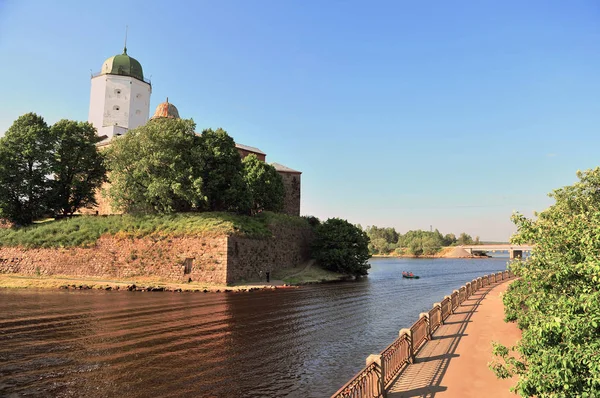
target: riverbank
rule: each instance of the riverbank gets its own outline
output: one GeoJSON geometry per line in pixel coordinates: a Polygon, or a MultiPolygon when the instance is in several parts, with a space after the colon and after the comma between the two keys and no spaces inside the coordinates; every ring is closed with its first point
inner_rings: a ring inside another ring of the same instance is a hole
{"type": "Polygon", "coordinates": [[[25,289],[29,288],[79,290],[136,291],[194,292],[214,293],[225,292],[240,292],[297,287],[301,285],[349,280],[349,276],[325,270],[315,265],[313,260],[297,267],[276,271],[269,283],[262,281],[244,281],[231,285],[215,284],[199,282],[177,283],[146,277],[127,280],[54,275],[52,276],[36,276],[17,274],[0,274],[0,288],[10,288],[25,289]]]}
{"type": "Polygon", "coordinates": [[[372,257],[377,258],[461,258],[465,259],[472,258],[480,258],[484,259],[493,257],[484,253],[477,255],[472,254],[468,252],[460,247],[454,246],[440,248],[439,252],[430,255],[396,254],[397,253],[389,254],[380,254],[372,255],[372,257]]]}

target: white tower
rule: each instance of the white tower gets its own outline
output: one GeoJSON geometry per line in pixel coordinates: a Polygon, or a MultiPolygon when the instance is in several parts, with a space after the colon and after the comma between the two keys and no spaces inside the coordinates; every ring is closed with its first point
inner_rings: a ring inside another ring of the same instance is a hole
{"type": "Polygon", "coordinates": [[[123,54],[113,56],[105,61],[100,72],[91,78],[91,95],[88,121],[96,127],[98,136],[107,136],[109,141],[115,136],[124,134],[127,130],[143,125],[148,121],[151,90],[151,85],[149,81],[144,79],[142,67],[138,61],[127,55],[127,49],[125,46],[123,54]]]}

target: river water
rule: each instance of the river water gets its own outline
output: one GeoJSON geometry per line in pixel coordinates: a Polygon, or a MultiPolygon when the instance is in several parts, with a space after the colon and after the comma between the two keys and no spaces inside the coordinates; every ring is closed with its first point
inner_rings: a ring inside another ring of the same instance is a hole
{"type": "Polygon", "coordinates": [[[394,340],[401,328],[408,327],[435,302],[476,277],[506,269],[507,259],[386,259],[371,259],[370,275],[361,281],[307,286],[297,289],[223,294],[103,291],[24,290],[0,289],[0,396],[67,397],[95,396],[162,397],[328,397],[363,367],[368,354],[378,353],[394,340]],[[402,270],[409,270],[422,277],[417,280],[402,279],[402,270]]]}

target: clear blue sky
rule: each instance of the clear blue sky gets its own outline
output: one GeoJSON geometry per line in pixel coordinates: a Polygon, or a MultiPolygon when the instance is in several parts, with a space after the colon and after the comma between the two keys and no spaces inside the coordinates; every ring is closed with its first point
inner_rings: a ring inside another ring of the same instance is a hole
{"type": "Polygon", "coordinates": [[[362,225],[392,226],[399,230],[438,228],[442,233],[465,231],[487,240],[506,240],[514,230],[509,218],[514,209],[530,215],[552,203],[545,195],[555,188],[574,183],[576,170],[600,166],[600,3],[596,1],[321,1],[150,1],[112,2],[0,0],[0,135],[19,115],[33,110],[51,123],[63,118],[87,120],[91,71],[98,72],[105,59],[122,51],[125,25],[129,25],[128,53],[140,61],[153,86],[151,111],[168,96],[183,117],[193,118],[200,128],[224,127],[237,142],[258,147],[268,154],[267,159],[302,171],[302,213],[325,218],[337,216],[362,225]]]}

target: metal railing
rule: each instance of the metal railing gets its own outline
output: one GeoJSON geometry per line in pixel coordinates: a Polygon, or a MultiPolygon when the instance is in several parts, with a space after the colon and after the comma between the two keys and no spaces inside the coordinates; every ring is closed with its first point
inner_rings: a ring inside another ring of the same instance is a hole
{"type": "Polygon", "coordinates": [[[379,397],[383,393],[380,389],[379,371],[377,362],[371,362],[331,397],[338,398],[352,398],[379,397]]]}
{"type": "Polygon", "coordinates": [[[392,380],[405,364],[409,362],[411,358],[411,351],[410,353],[411,346],[410,335],[402,332],[397,339],[385,349],[381,353],[384,371],[384,382],[386,385],[392,380]]]}
{"type": "Polygon", "coordinates": [[[428,336],[427,320],[425,317],[421,317],[418,321],[414,323],[410,329],[412,336],[412,342],[413,350],[416,351],[424,343],[428,336]]]}
{"type": "Polygon", "coordinates": [[[367,359],[367,365],[333,395],[332,398],[371,398],[384,397],[388,386],[403,368],[414,362],[415,354],[426,342],[432,338],[432,333],[441,326],[450,314],[454,313],[457,307],[475,292],[480,289],[493,283],[512,278],[514,274],[510,270],[477,278],[463,286],[459,290],[455,290],[450,296],[446,296],[440,303],[435,303],[432,309],[426,313],[421,313],[419,319],[408,329],[402,329],[395,340],[379,354],[370,355],[367,359]]]}

